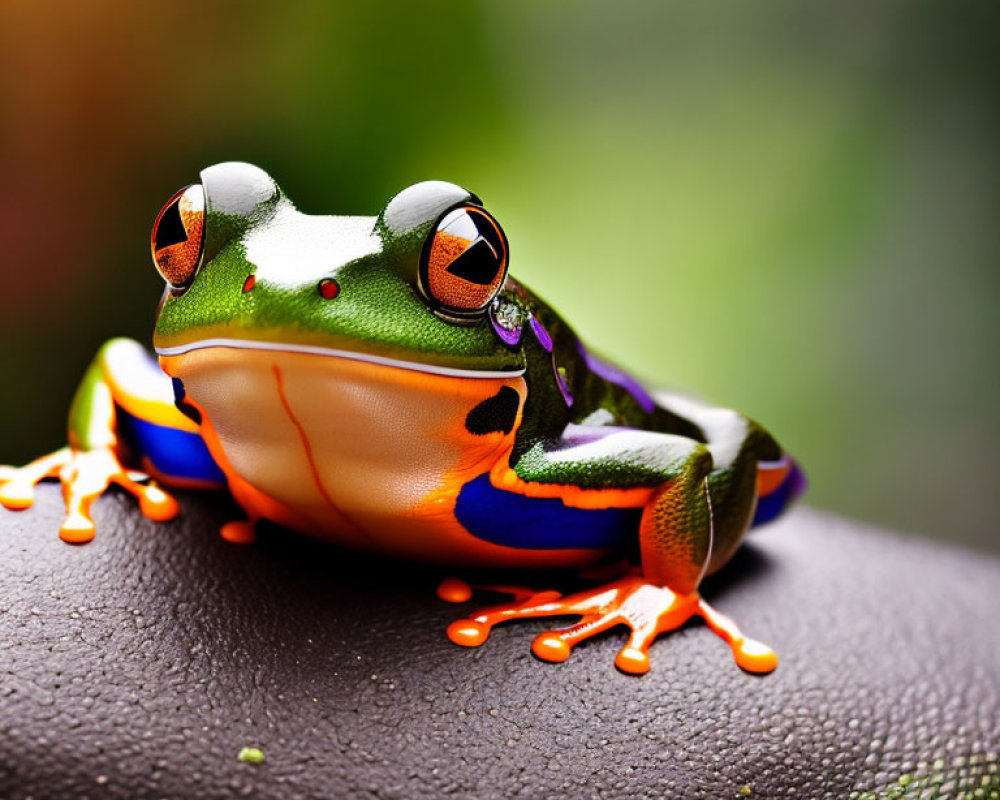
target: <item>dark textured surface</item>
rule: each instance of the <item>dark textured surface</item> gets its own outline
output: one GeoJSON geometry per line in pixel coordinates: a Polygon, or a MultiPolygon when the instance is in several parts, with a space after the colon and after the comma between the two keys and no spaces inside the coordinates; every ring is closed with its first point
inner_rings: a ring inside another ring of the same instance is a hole
{"type": "Polygon", "coordinates": [[[537,662],[527,649],[541,622],[499,628],[483,648],[466,651],[447,642],[443,628],[469,606],[451,607],[434,597],[439,570],[358,557],[279,531],[266,532],[258,544],[243,548],[225,543],[214,532],[232,509],[221,498],[182,495],[183,519],[163,526],[148,522],[120,495],[97,503],[98,538],[82,548],[58,541],[59,489],[45,485],[32,512],[0,514],[0,798],[431,797],[575,797],[740,798],[749,786],[753,797],[846,798],[852,790],[884,787],[903,773],[942,773],[936,788],[946,791],[954,777],[994,770],[1000,742],[1000,633],[1000,563],[996,559],[856,526],[830,515],[803,509],[754,535],[735,563],[706,587],[706,595],[754,636],[774,645],[783,661],[770,677],[741,673],[724,645],[704,627],[691,626],[654,644],[651,673],[639,679],[616,672],[612,660],[621,639],[612,635],[581,645],[562,666],[537,662]],[[267,759],[259,767],[236,760],[243,745],[260,746],[267,759]]]}

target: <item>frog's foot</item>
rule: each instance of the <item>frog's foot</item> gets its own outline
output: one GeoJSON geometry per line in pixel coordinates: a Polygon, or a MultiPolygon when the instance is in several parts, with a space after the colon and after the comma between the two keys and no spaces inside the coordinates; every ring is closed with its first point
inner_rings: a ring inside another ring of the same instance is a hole
{"type": "Polygon", "coordinates": [[[43,457],[21,468],[3,467],[0,471],[0,505],[12,510],[22,510],[32,507],[34,500],[34,487],[44,478],[55,477],[61,481],[67,515],[59,532],[64,542],[83,543],[91,540],[96,532],[90,512],[91,503],[113,483],[125,489],[139,500],[140,509],[145,516],[156,521],[166,521],[177,515],[179,509],[175,500],[151,481],[144,483],[145,475],[125,470],[113,450],[106,448],[83,450],[67,447],[43,457]]]}
{"type": "MultiPolygon", "coordinates": [[[[616,657],[616,666],[624,672],[642,674],[649,670],[648,648],[659,635],[678,628],[693,616],[702,616],[710,628],[731,646],[737,665],[750,672],[770,672],[777,666],[777,657],[767,645],[745,637],[732,621],[712,609],[697,593],[679,594],[667,588],[650,584],[638,575],[630,575],[603,586],[563,597],[557,591],[537,592],[519,587],[478,587],[514,594],[514,601],[484,610],[470,618],[453,622],[447,630],[452,642],[465,646],[477,646],[485,642],[493,626],[508,620],[557,616],[580,616],[580,622],[567,628],[545,632],[536,637],[531,650],[542,660],[558,662],[568,659],[573,645],[618,625],[627,625],[631,631],[628,640],[616,657]]],[[[456,579],[448,579],[439,590],[439,597],[454,601],[468,600],[472,589],[456,579]],[[464,586],[469,592],[459,591],[464,586]]]]}

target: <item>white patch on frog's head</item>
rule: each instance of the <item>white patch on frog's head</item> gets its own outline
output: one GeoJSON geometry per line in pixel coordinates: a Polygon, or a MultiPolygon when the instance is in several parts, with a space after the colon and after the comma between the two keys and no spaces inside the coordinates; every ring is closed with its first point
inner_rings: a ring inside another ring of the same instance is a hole
{"type": "Polygon", "coordinates": [[[339,267],[354,260],[378,252],[381,248],[381,240],[373,231],[375,220],[370,217],[357,217],[313,216],[299,213],[290,203],[283,202],[265,225],[250,230],[245,239],[246,259],[255,266],[256,280],[285,288],[293,288],[314,283],[325,277],[333,277],[339,267]]]}

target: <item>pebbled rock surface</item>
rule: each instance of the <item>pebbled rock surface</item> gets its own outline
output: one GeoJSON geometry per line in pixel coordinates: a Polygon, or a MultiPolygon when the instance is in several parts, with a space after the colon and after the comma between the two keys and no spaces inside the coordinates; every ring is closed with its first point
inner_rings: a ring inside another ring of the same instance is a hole
{"type": "Polygon", "coordinates": [[[804,508],[752,536],[735,562],[704,588],[716,607],[777,650],[782,660],[775,674],[759,678],[739,671],[722,641],[694,624],[654,644],[651,673],[641,679],[617,673],[612,660],[622,639],[613,633],[580,646],[562,666],[539,662],[528,650],[543,621],[502,627],[479,649],[455,648],[443,635],[447,624],[490,596],[452,607],[434,596],[441,569],[361,557],[274,529],[246,548],[225,543],[215,531],[236,509],[220,497],[182,494],[183,517],[165,526],[147,521],[119,494],[97,501],[98,539],[84,547],[71,547],[58,540],[59,488],[47,484],[31,512],[0,512],[0,798],[410,798],[429,797],[798,798],[999,796],[996,750],[1000,747],[1000,560],[868,528],[804,508]],[[236,759],[242,746],[261,747],[266,760],[257,766],[236,759]]]}

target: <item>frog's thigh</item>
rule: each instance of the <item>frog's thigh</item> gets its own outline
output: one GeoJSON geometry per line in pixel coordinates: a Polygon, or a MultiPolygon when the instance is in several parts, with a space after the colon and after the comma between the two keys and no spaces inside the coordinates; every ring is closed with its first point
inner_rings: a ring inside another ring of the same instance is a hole
{"type": "Polygon", "coordinates": [[[130,456],[136,461],[135,465],[167,485],[195,488],[222,488],[226,479],[210,454],[196,423],[182,413],[175,404],[175,389],[170,378],[161,370],[156,359],[138,343],[127,339],[115,339],[107,343],[99,353],[96,363],[113,401],[114,423],[117,439],[126,444],[130,456]]]}
{"type": "Polygon", "coordinates": [[[604,494],[641,505],[643,510],[639,526],[640,548],[645,576],[653,582],[686,594],[696,588],[711,553],[712,541],[712,514],[707,480],[712,468],[712,456],[705,445],[687,437],[629,429],[569,426],[562,439],[534,445],[516,464],[515,471],[522,480],[538,484],[555,483],[577,487],[576,502],[587,502],[604,494]]]}
{"type": "Polygon", "coordinates": [[[708,488],[713,521],[711,562],[708,568],[709,574],[721,567],[732,557],[752,519],[757,499],[757,467],[759,459],[775,461],[782,457],[781,449],[771,436],[753,421],[733,410],[714,407],[681,395],[662,394],[659,398],[660,404],[669,411],[696,424],[701,430],[713,459],[713,467],[708,479],[708,488]]]}

